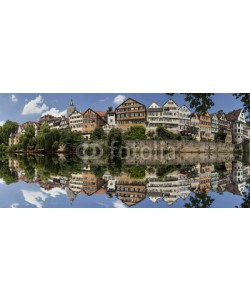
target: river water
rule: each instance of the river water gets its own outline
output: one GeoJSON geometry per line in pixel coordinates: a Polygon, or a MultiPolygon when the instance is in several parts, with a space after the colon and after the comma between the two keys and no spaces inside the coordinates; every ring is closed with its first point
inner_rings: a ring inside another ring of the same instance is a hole
{"type": "Polygon", "coordinates": [[[108,159],[101,161],[83,161],[74,156],[37,156],[17,155],[13,156],[1,155],[0,160],[0,207],[19,208],[200,208],[221,208],[250,207],[250,165],[241,159],[231,158],[226,161],[212,159],[208,161],[206,157],[191,162],[183,157],[177,161],[155,165],[149,162],[142,164],[128,162],[117,159],[108,159]]]}

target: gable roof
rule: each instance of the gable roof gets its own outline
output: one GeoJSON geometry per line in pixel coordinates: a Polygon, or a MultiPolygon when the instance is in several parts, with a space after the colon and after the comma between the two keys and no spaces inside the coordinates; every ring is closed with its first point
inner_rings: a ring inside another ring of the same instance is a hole
{"type": "Polygon", "coordinates": [[[236,121],[238,120],[241,113],[242,113],[243,109],[237,109],[239,110],[235,110],[227,114],[226,117],[228,121],[236,121]]]}
{"type": "Polygon", "coordinates": [[[132,98],[127,98],[126,100],[122,102],[119,106],[117,106],[115,110],[116,110],[125,103],[129,100],[131,100],[136,102],[144,107],[145,107],[146,110],[146,106],[138,101],[132,98]]]}
{"type": "Polygon", "coordinates": [[[186,107],[191,113],[191,109],[189,109],[185,104],[183,105],[180,107],[179,106],[179,110],[183,108],[184,107],[186,107]]]}
{"type": "Polygon", "coordinates": [[[170,98],[171,99],[169,99],[162,105],[165,106],[170,100],[173,101],[176,105],[178,108],[179,106],[174,100],[170,98]]]}

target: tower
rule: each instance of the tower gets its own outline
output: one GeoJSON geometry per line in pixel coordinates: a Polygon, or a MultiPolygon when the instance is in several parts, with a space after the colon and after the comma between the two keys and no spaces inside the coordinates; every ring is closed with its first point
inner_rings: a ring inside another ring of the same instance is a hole
{"type": "Polygon", "coordinates": [[[76,108],[73,103],[73,101],[71,98],[71,102],[68,108],[67,109],[67,119],[71,114],[76,108]]]}

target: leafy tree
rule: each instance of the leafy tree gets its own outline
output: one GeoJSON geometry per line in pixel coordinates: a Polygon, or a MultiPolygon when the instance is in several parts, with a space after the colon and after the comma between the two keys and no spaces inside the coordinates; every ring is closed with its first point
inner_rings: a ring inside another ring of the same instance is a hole
{"type": "Polygon", "coordinates": [[[91,136],[91,139],[94,140],[103,140],[107,138],[106,134],[103,129],[104,128],[99,127],[101,128],[96,128],[93,132],[91,136]]]}
{"type": "Polygon", "coordinates": [[[7,120],[4,125],[0,127],[0,144],[3,144],[8,145],[9,143],[9,138],[11,133],[16,133],[18,129],[18,123],[7,120]]]}
{"type": "Polygon", "coordinates": [[[127,166],[123,168],[123,171],[127,173],[132,179],[144,179],[146,174],[145,172],[147,167],[145,166],[127,166]]]}
{"type": "Polygon", "coordinates": [[[114,147],[115,146],[118,150],[122,145],[122,134],[120,130],[116,128],[115,128],[111,129],[111,130],[108,135],[108,146],[110,147],[115,143],[114,147]]]}
{"type": "Polygon", "coordinates": [[[225,142],[225,141],[227,134],[225,132],[221,131],[217,132],[219,133],[215,133],[215,141],[224,142],[225,142]]]}
{"type": "Polygon", "coordinates": [[[177,165],[175,166],[163,165],[158,167],[157,166],[157,171],[156,173],[157,177],[162,178],[163,178],[168,174],[170,174],[176,171],[179,171],[181,168],[181,166],[177,165]]]}
{"type": "Polygon", "coordinates": [[[166,129],[164,126],[161,125],[157,127],[156,132],[158,138],[162,139],[166,139],[181,140],[181,136],[178,134],[176,134],[166,129]]]}
{"type": "Polygon", "coordinates": [[[224,114],[224,109],[223,111],[222,109],[218,111],[217,114],[224,114]]]}
{"type": "Polygon", "coordinates": [[[125,140],[143,140],[147,139],[146,134],[146,130],[144,126],[141,126],[137,125],[135,126],[131,126],[123,135],[125,140]]]}
{"type": "Polygon", "coordinates": [[[149,139],[153,139],[155,137],[156,133],[155,131],[151,130],[149,131],[148,131],[147,135],[149,139]]]}
{"type": "Polygon", "coordinates": [[[197,136],[199,132],[199,129],[197,127],[191,126],[187,126],[187,132],[191,134],[193,136],[197,136]]]}
{"type": "MultiPolygon", "coordinates": [[[[215,94],[213,93],[184,93],[185,97],[185,101],[189,102],[191,108],[195,108],[198,113],[202,113],[203,114],[214,106],[214,102],[212,99],[215,94]]],[[[233,93],[235,94],[231,94],[237,99],[240,99],[243,103],[244,110],[248,113],[248,119],[250,116],[250,93],[233,93]]],[[[172,96],[175,94],[173,93],[167,93],[166,95],[172,96]]]]}

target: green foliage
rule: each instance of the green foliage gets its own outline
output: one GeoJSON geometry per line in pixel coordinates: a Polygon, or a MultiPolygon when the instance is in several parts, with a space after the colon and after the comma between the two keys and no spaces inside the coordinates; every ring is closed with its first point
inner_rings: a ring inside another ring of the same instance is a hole
{"type": "Polygon", "coordinates": [[[181,167],[181,166],[178,165],[174,166],[163,165],[158,167],[157,166],[157,171],[156,173],[157,177],[162,178],[163,178],[168,174],[170,174],[176,171],[180,171],[181,167]]]}
{"type": "Polygon", "coordinates": [[[135,126],[131,126],[123,135],[124,139],[127,140],[143,140],[147,139],[146,132],[146,130],[144,126],[141,126],[137,125],[135,126]]]}
{"type": "Polygon", "coordinates": [[[187,132],[194,136],[198,135],[199,131],[200,130],[196,127],[192,126],[187,126],[187,132]]]}
{"type": "Polygon", "coordinates": [[[145,172],[147,167],[145,166],[141,166],[141,165],[139,166],[129,166],[123,167],[123,171],[127,173],[132,179],[144,179],[146,175],[146,173],[145,172]]]}
{"type": "Polygon", "coordinates": [[[17,172],[14,171],[9,168],[9,162],[7,158],[5,158],[0,160],[0,178],[2,178],[7,185],[17,182],[18,182],[18,176],[17,172]]]}
{"type": "Polygon", "coordinates": [[[94,140],[103,140],[107,138],[107,136],[103,129],[104,128],[99,127],[101,128],[96,128],[91,135],[91,139],[94,140]]]}
{"type": "Polygon", "coordinates": [[[225,142],[225,141],[227,134],[222,131],[217,132],[219,133],[215,133],[215,139],[213,140],[220,142],[225,142]]]}
{"type": "Polygon", "coordinates": [[[9,137],[11,133],[16,133],[18,129],[18,123],[14,122],[7,120],[3,126],[0,126],[0,144],[5,144],[7,147],[9,143],[9,137]]]}
{"type": "Polygon", "coordinates": [[[155,131],[151,130],[149,131],[148,131],[147,135],[149,139],[153,139],[155,137],[156,133],[155,131]]]}
{"type": "Polygon", "coordinates": [[[156,132],[158,138],[161,139],[168,139],[177,140],[181,140],[181,136],[178,134],[172,132],[166,129],[164,126],[161,125],[157,127],[156,132]]]}
{"type": "Polygon", "coordinates": [[[111,130],[108,135],[108,145],[110,148],[113,144],[116,148],[117,146],[117,149],[121,148],[123,142],[122,141],[122,134],[120,130],[116,128],[115,128],[111,129],[111,130]]]}
{"type": "MultiPolygon", "coordinates": [[[[196,112],[204,114],[210,109],[214,106],[214,102],[213,102],[212,98],[214,95],[214,93],[185,93],[182,95],[185,95],[185,101],[189,102],[190,106],[190,108],[195,108],[196,110],[196,112]]],[[[167,93],[167,95],[172,96],[175,94],[173,93],[167,93]]]]}

